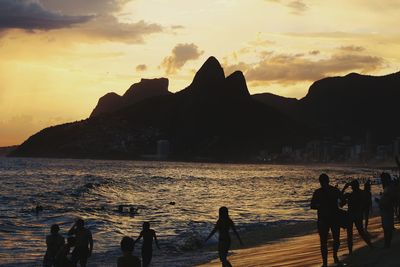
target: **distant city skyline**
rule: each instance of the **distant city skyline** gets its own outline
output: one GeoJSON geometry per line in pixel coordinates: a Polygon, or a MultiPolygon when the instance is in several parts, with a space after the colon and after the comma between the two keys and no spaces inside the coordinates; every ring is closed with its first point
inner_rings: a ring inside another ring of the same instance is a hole
{"type": "Polygon", "coordinates": [[[344,1],[288,0],[212,1],[152,0],[112,0],[62,1],[52,0],[22,1],[5,0],[0,2],[0,104],[0,146],[19,144],[44,127],[87,118],[101,96],[111,91],[121,94],[141,78],[167,77],[170,82],[170,91],[175,92],[188,86],[195,72],[208,56],[215,56],[222,62],[226,76],[238,69],[244,72],[251,93],[271,92],[283,96],[300,98],[304,96],[312,82],[327,76],[343,75],[353,71],[375,76],[400,71],[400,31],[397,26],[400,2],[392,0],[385,1],[361,0],[344,1]]]}

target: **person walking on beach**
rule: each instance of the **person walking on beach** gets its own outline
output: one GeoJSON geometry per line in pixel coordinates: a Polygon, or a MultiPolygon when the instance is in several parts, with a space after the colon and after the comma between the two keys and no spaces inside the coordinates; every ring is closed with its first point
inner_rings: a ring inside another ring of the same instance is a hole
{"type": "Polygon", "coordinates": [[[46,237],[46,241],[47,249],[44,257],[43,264],[44,267],[50,267],[55,265],[55,258],[57,253],[65,243],[64,237],[60,234],[59,233],[60,227],[56,224],[51,225],[50,233],[51,234],[46,237]]]}
{"type": "Polygon", "coordinates": [[[232,267],[231,263],[227,259],[227,258],[231,243],[231,238],[229,232],[230,229],[232,229],[238,239],[240,244],[243,245],[242,241],[235,227],[234,223],[229,216],[228,209],[227,207],[221,207],[219,210],[219,218],[216,223],[214,228],[208,236],[205,241],[206,243],[218,230],[219,236],[218,249],[219,257],[223,267],[232,267]]]}
{"type": "Polygon", "coordinates": [[[93,250],[93,240],[91,231],[84,226],[84,219],[78,219],[71,228],[68,233],[69,236],[75,235],[75,247],[72,253],[72,260],[73,266],[77,266],[78,261],[81,267],[85,267],[88,259],[91,255],[93,250]]]}
{"type": "Polygon", "coordinates": [[[365,228],[364,226],[365,232],[369,233],[368,232],[368,230],[369,216],[372,211],[372,200],[371,185],[371,181],[369,180],[367,180],[364,185],[364,198],[365,196],[363,211],[363,215],[365,222],[365,228]]]}
{"type": "Polygon", "coordinates": [[[394,211],[395,195],[396,195],[394,186],[392,184],[391,178],[389,173],[383,172],[380,177],[382,182],[383,192],[380,199],[379,198],[375,198],[379,205],[380,212],[381,218],[381,222],[384,233],[385,248],[390,248],[394,227],[394,211]]]}
{"type": "Polygon", "coordinates": [[[327,246],[329,230],[331,230],[332,235],[333,239],[333,258],[335,263],[339,264],[339,259],[337,255],[339,249],[340,243],[339,209],[338,204],[342,200],[342,195],[339,189],[330,185],[329,184],[329,178],[327,174],[324,173],[319,176],[319,181],[321,186],[322,187],[314,191],[311,201],[310,208],[317,210],[317,216],[318,218],[317,223],[318,231],[320,238],[320,246],[323,263],[323,267],[328,267],[327,255],[328,257],[328,250],[327,246]]]}
{"type": "Polygon", "coordinates": [[[139,258],[133,255],[134,245],[135,243],[133,239],[129,237],[125,236],[126,237],[123,237],[120,244],[122,252],[123,252],[123,256],[119,257],[117,263],[117,267],[141,267],[141,262],[139,258]]]}
{"type": "Polygon", "coordinates": [[[143,267],[145,267],[149,266],[152,259],[153,245],[153,238],[158,249],[160,249],[156,235],[156,232],[152,229],[150,229],[150,223],[148,222],[144,222],[142,231],[141,231],[139,236],[135,241],[134,243],[138,242],[143,236],[142,251],[142,257],[143,267]]]}
{"type": "Polygon", "coordinates": [[[366,243],[369,247],[373,247],[369,237],[364,230],[363,225],[363,214],[365,202],[365,192],[359,188],[359,184],[358,180],[354,180],[349,183],[346,183],[342,191],[343,197],[342,207],[346,204],[348,205],[348,214],[347,237],[347,241],[349,253],[351,255],[353,251],[353,225],[355,225],[358,232],[361,237],[366,243]],[[352,193],[345,193],[346,189],[350,186],[352,189],[352,193]]]}

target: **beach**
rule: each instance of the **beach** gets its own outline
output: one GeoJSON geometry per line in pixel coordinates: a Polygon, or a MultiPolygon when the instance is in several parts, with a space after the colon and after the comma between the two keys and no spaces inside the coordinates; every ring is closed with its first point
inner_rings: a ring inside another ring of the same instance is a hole
{"type": "MultiPolygon", "coordinates": [[[[229,260],[233,266],[237,267],[264,266],[273,267],[282,266],[289,267],[312,266],[322,266],[319,243],[319,237],[315,229],[313,232],[298,236],[280,239],[268,242],[266,244],[248,247],[240,249],[233,249],[229,256],[229,260]]],[[[360,238],[356,230],[354,233],[354,251],[352,256],[348,258],[346,235],[346,231],[341,228],[341,245],[339,255],[342,262],[349,266],[381,267],[392,266],[400,266],[400,257],[399,253],[400,243],[400,238],[398,231],[394,233],[394,237],[391,249],[383,249],[383,233],[380,224],[380,217],[374,217],[370,219],[370,224],[368,228],[370,234],[374,245],[373,249],[367,247],[365,243],[360,238]]],[[[197,266],[204,267],[221,266],[220,260],[216,259],[208,263],[197,266]]],[[[328,241],[329,251],[329,266],[333,266],[332,251],[332,244],[328,241]]],[[[245,247],[247,241],[244,237],[245,247]]]]}

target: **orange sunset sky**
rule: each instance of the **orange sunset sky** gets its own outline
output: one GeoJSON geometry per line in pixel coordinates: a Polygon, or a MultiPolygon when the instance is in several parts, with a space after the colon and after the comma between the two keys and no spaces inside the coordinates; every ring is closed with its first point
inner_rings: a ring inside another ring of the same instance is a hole
{"type": "Polygon", "coordinates": [[[244,72],[251,93],[270,92],[284,96],[300,98],[304,96],[312,82],[323,77],[357,72],[377,75],[400,71],[400,29],[399,24],[400,0],[338,0],[332,1],[310,0],[204,0],[200,1],[170,0],[0,0],[0,146],[19,144],[44,127],[87,118],[101,96],[110,91],[123,94],[131,84],[143,78],[167,77],[170,81],[170,91],[174,92],[182,89],[190,83],[195,72],[210,55],[216,56],[224,67],[226,76],[238,68],[244,72]]]}

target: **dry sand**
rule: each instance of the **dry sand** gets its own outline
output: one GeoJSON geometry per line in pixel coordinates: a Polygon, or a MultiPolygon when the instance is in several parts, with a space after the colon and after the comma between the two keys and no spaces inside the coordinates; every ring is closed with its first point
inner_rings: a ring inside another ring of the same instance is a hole
{"type": "MultiPolygon", "coordinates": [[[[270,267],[281,266],[290,267],[313,266],[321,266],[321,260],[318,234],[314,232],[306,235],[282,239],[271,243],[248,248],[231,250],[233,251],[229,256],[229,260],[234,267],[242,267],[261,266],[270,267]]],[[[375,217],[370,220],[370,225],[368,229],[375,247],[373,249],[366,247],[366,245],[360,238],[356,229],[354,229],[354,252],[351,257],[347,257],[347,250],[346,231],[341,228],[341,247],[339,253],[341,260],[349,266],[381,267],[392,266],[400,266],[400,237],[398,231],[394,233],[393,245],[391,249],[383,249],[383,244],[382,240],[383,236],[379,217],[375,217]]],[[[207,264],[201,265],[198,267],[219,266],[222,264],[216,259],[207,264]]],[[[332,252],[332,243],[329,241],[329,264],[333,267],[332,252]]],[[[246,242],[246,236],[243,241],[246,242]]]]}

